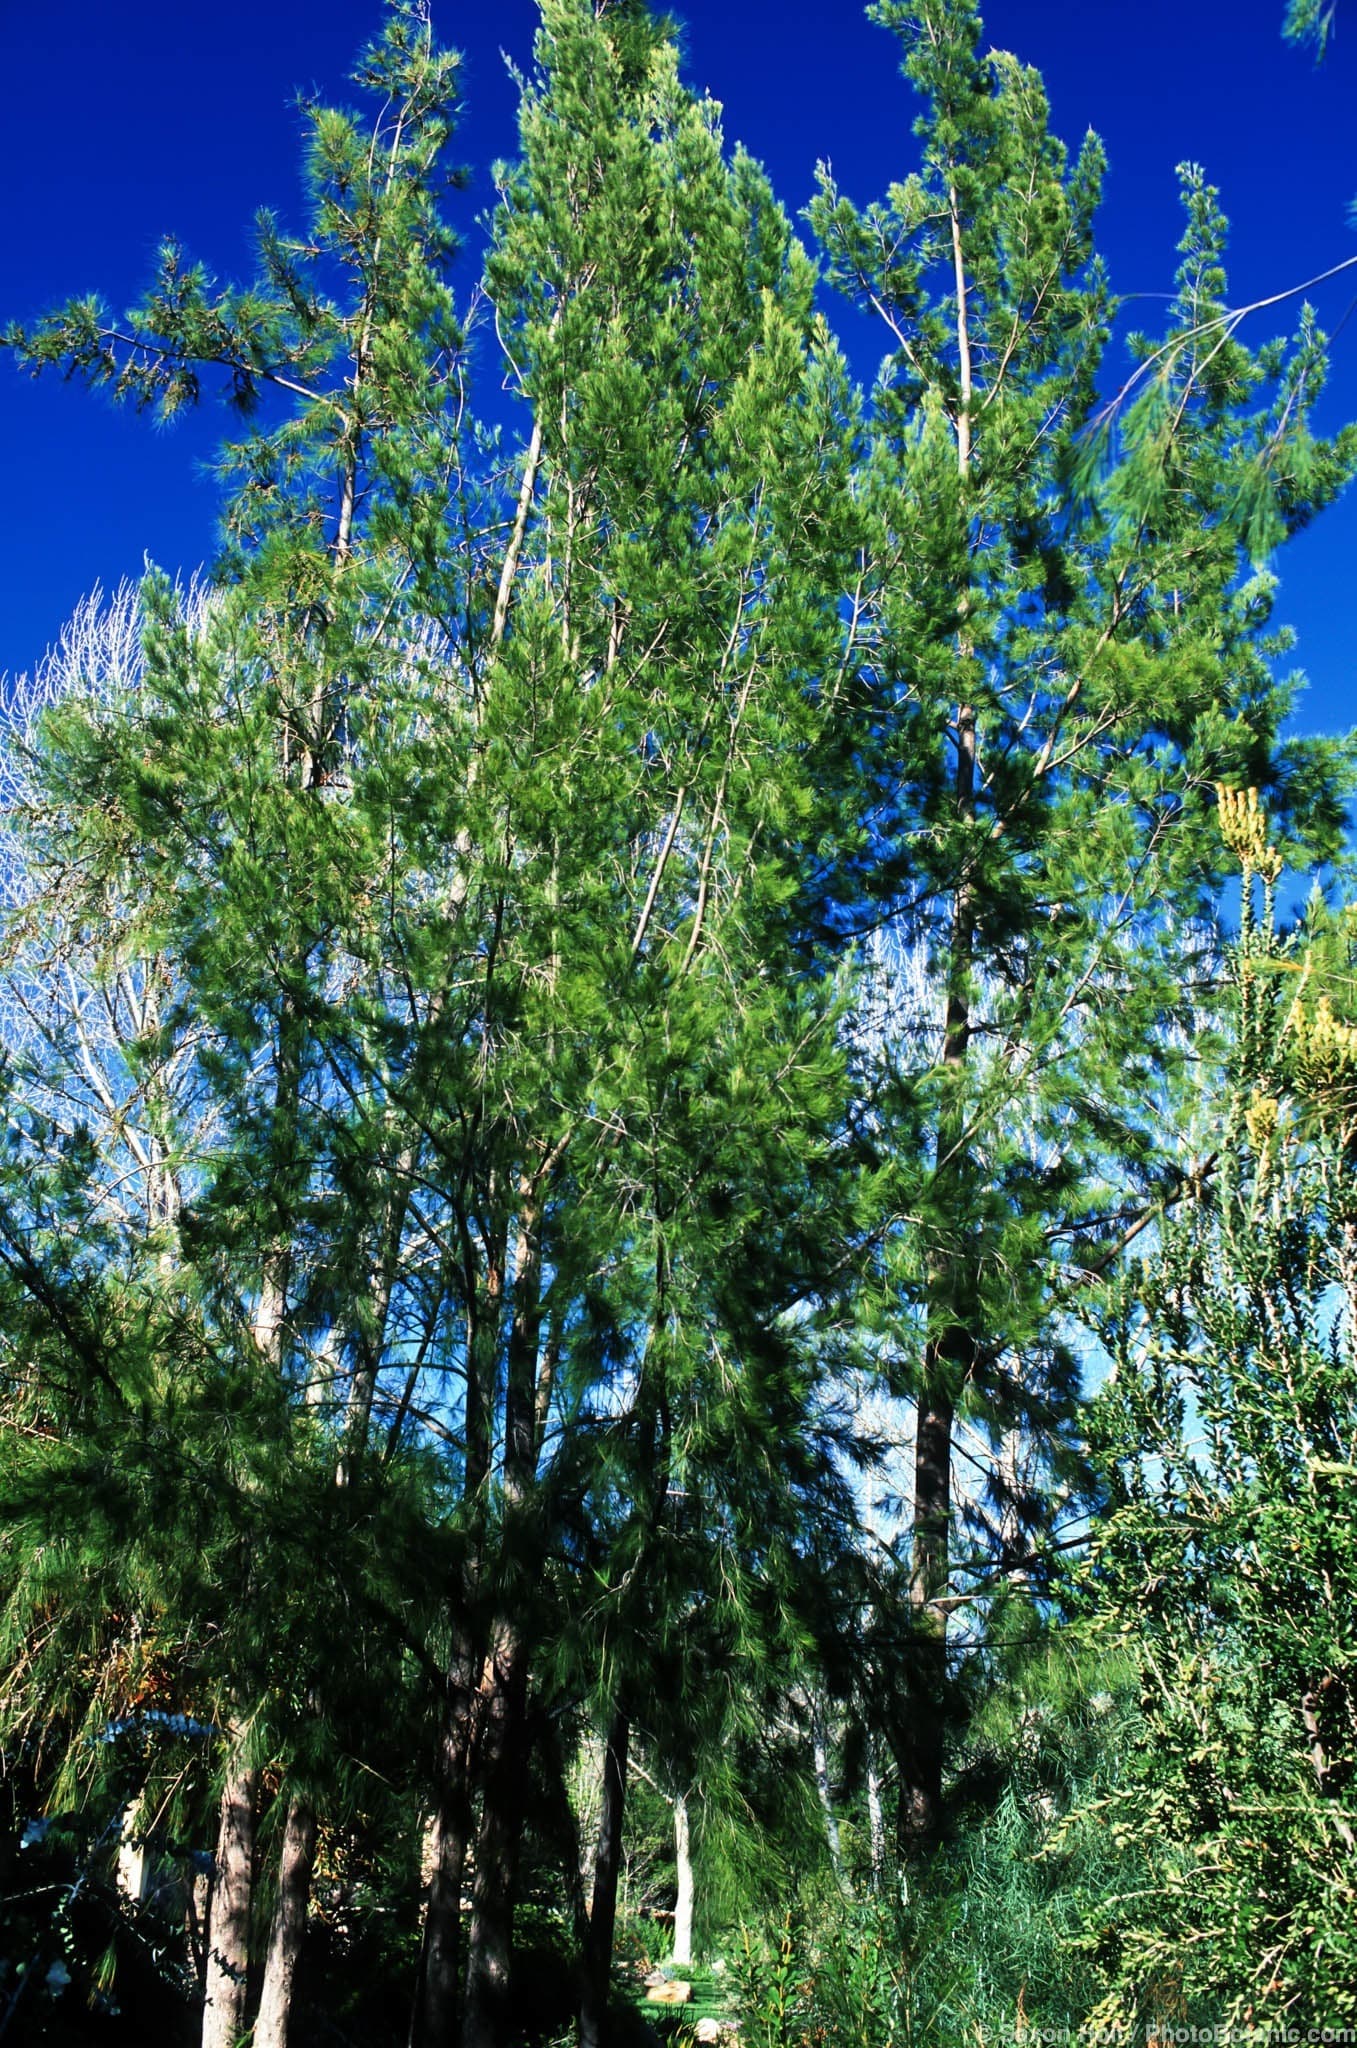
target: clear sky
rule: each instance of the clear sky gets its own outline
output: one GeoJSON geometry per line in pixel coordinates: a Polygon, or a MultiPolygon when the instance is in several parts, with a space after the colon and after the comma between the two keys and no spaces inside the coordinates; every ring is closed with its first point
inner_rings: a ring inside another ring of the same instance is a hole
{"type": "MultiPolygon", "coordinates": [[[[66,297],[95,290],[121,308],[146,284],[158,238],[172,232],[223,280],[246,272],[250,219],[260,204],[299,217],[297,90],[347,98],[346,71],[381,19],[379,0],[235,0],[228,8],[187,0],[0,2],[0,94],[11,187],[0,281],[0,319],[29,316],[66,297]]],[[[989,0],[987,36],[1044,72],[1057,132],[1074,145],[1090,125],[1103,136],[1111,162],[1100,240],[1118,292],[1163,293],[1171,283],[1178,232],[1174,164],[1195,158],[1219,186],[1233,224],[1232,299],[1238,304],[1282,291],[1357,253],[1347,208],[1357,191],[1357,0],[1339,0],[1338,35],[1322,68],[1280,40],[1282,0],[989,0]]],[[[217,496],[203,468],[225,425],[217,405],[165,432],[51,376],[35,385],[0,357],[0,437],[6,483],[0,509],[0,675],[31,666],[84,592],[140,572],[145,555],[170,571],[190,570],[213,555],[217,496]]],[[[680,0],[689,81],[724,102],[726,132],[763,160],[793,213],[810,197],[816,158],[828,157],[844,190],[864,202],[912,167],[912,103],[896,69],[894,41],[867,22],[854,0],[680,0]]],[[[1301,633],[1297,658],[1312,678],[1299,725],[1331,731],[1357,721],[1357,489],[1282,555],[1282,613],[1301,633]]],[[[466,111],[456,150],[474,176],[458,206],[469,239],[490,200],[489,163],[514,149],[514,94],[503,56],[527,62],[535,17],[534,0],[432,0],[436,33],[465,53],[466,111]]],[[[1324,324],[1337,335],[1325,424],[1357,416],[1357,314],[1357,268],[1314,293],[1324,324]]],[[[860,374],[869,377],[884,344],[846,307],[836,321],[860,374]]],[[[1254,339],[1294,318],[1295,303],[1258,318],[1254,339]]]]}

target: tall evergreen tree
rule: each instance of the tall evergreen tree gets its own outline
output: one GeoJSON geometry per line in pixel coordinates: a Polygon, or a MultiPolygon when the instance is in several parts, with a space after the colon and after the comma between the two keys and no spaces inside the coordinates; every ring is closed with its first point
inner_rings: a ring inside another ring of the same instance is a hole
{"type": "Polygon", "coordinates": [[[807,849],[835,830],[824,768],[838,751],[824,679],[842,663],[837,607],[851,414],[840,364],[811,308],[811,275],[760,175],[746,159],[724,164],[714,110],[681,90],[673,45],[638,8],[596,10],[571,2],[544,6],[536,75],[524,95],[521,166],[505,187],[486,279],[531,416],[531,512],[489,714],[498,736],[526,728],[533,743],[484,782],[487,804],[512,803],[515,845],[529,847],[546,886],[540,926],[505,933],[499,979],[523,1006],[499,1059],[512,1112],[492,1167],[517,1239],[498,1470],[486,1459],[490,1516],[475,1569],[495,1676],[479,1751],[483,1778],[465,2038],[489,2041],[502,2026],[528,1670],[535,1655],[529,1587],[567,1500],[627,1502],[603,1578],[621,1609],[663,1569],[664,1503],[680,1472],[720,1517],[738,1513],[727,1485],[742,1432],[744,1457],[775,1434],[784,1500],[800,1482],[817,1395],[812,1353],[781,1326],[825,1268],[812,1243],[843,1241],[833,1157],[843,1100],[834,983],[791,972],[810,959],[824,878],[807,868],[807,849]]]}
{"type": "MultiPolygon", "coordinates": [[[[1341,823],[1338,749],[1280,738],[1292,694],[1268,666],[1273,580],[1252,565],[1337,493],[1357,459],[1357,433],[1319,443],[1306,423],[1324,374],[1324,347],[1307,312],[1294,348],[1248,353],[1225,304],[1224,225],[1212,190],[1191,166],[1182,173],[1187,222],[1171,324],[1162,343],[1133,342],[1138,366],[1120,402],[1099,411],[1098,382],[1112,309],[1091,240],[1103,155],[1091,136],[1073,166],[1049,132],[1041,80],[1006,54],[983,55],[975,0],[882,0],[871,14],[901,42],[904,74],[922,97],[920,169],[861,212],[823,175],[811,214],[832,279],[884,322],[889,335],[863,488],[875,525],[861,607],[860,657],[894,707],[883,728],[880,909],[908,945],[926,947],[937,989],[933,1065],[921,1084],[930,1163],[902,1138],[900,1211],[916,1220],[886,1267],[921,1320],[913,1523],[913,1598],[921,1622],[919,1707],[902,1760],[902,1834],[927,1839],[938,1827],[954,1444],[963,1415],[1001,1442],[1011,1429],[1057,1434],[1071,1412],[1075,1367],[1056,1320],[1063,1291],[1167,1185],[1143,1104],[1163,1084],[1182,990],[1204,972],[1193,937],[1221,874],[1210,787],[1222,775],[1267,786],[1288,828],[1330,851],[1341,823]]],[[[909,1086],[902,1132],[917,1129],[919,1086],[909,1086]]]]}
{"type": "MultiPolygon", "coordinates": [[[[434,49],[420,9],[399,5],[357,74],[382,109],[369,132],[332,108],[308,109],[312,233],[298,242],[261,215],[257,282],[222,292],[167,244],[153,292],[121,326],[90,300],[8,340],[34,368],[58,361],[165,417],[199,396],[204,378],[220,373],[248,430],[223,459],[230,482],[224,588],[195,634],[152,594],[144,687],[110,705],[71,704],[50,736],[43,773],[65,808],[63,855],[92,920],[123,894],[171,964],[173,1009],[162,1027],[195,1046],[194,1086],[212,1107],[205,1141],[176,1152],[189,1214],[178,1236],[195,1292],[208,1304],[216,1347],[247,1354],[286,1402],[275,1423],[292,1442],[317,1425],[355,1525],[374,1505],[355,1481],[371,1423],[378,1366],[389,1343],[408,1345],[421,1304],[397,1297],[398,1259],[415,1156],[394,1115],[383,1036],[405,995],[400,960],[374,943],[374,905],[409,882],[412,855],[391,833],[399,776],[414,773],[418,734],[436,712],[425,645],[460,619],[482,561],[448,539],[466,496],[458,427],[464,397],[462,343],[443,274],[453,244],[437,208],[456,60],[434,49]]],[[[218,1850],[218,1891],[232,1934],[210,1942],[204,2040],[232,2042],[243,2024],[261,1699],[244,1672],[220,1719],[233,1730],[218,1850]]],[[[293,1799],[283,1842],[292,1845],[266,1975],[259,2039],[285,2039],[314,1825],[293,1799]]],[[[302,1720],[326,1710],[315,1687],[287,1689],[302,1720]]]]}
{"type": "MultiPolygon", "coordinates": [[[[31,364],[60,363],[168,413],[217,365],[255,428],[232,449],[226,589],[196,638],[153,593],[146,687],[105,717],[73,707],[48,752],[97,883],[134,873],[159,883],[156,916],[216,1115],[212,1141],[193,1160],[184,1252],[212,1319],[276,1403],[279,1449],[318,1429],[335,1517],[365,1527],[400,1469],[375,1453],[374,1421],[448,1443],[442,1687],[433,1860],[415,2037],[447,2039],[459,1993],[457,1921],[468,1838],[478,1836],[462,2022],[468,2043],[503,2039],[532,1686],[545,1683],[578,1529],[626,1491],[604,1572],[624,1608],[631,1585],[666,1583],[665,1503],[679,1473],[756,1574],[791,1556],[811,1514],[845,1508],[827,1445],[837,1430],[808,1313],[844,1238],[842,990],[817,964],[816,941],[857,817],[835,788],[850,766],[833,721],[845,691],[837,594],[845,579],[851,406],[840,362],[811,306],[812,274],[753,165],[724,162],[714,111],[680,89],[672,44],[641,9],[552,0],[525,100],[523,166],[506,184],[487,280],[530,420],[526,456],[510,479],[467,424],[464,352],[442,272],[450,247],[433,191],[454,72],[404,5],[359,73],[383,108],[370,132],[329,108],[310,112],[314,222],[300,244],[264,220],[258,284],[222,293],[169,249],[151,299],[121,326],[86,301],[9,340],[31,364]]],[[[279,1815],[283,1860],[258,2033],[285,2038],[322,1780],[298,1757],[279,1815]]],[[[247,1929],[260,1706],[240,1673],[218,1850],[230,1926],[247,1929]]],[[[233,1939],[210,1990],[205,2039],[240,2024],[246,1954],[233,1939]]],[[[299,1719],[328,1707],[321,1675],[292,1692],[299,1719]]],[[[392,1600],[417,1606],[431,1561],[392,1600]]]]}

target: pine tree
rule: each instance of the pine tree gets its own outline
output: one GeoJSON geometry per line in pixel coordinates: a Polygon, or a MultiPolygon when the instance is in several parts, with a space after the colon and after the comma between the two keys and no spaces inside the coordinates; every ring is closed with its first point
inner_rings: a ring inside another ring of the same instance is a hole
{"type": "MultiPolygon", "coordinates": [[[[51,801],[61,805],[78,910],[95,919],[129,895],[130,939],[148,924],[173,973],[162,1037],[191,1046],[189,1092],[210,1105],[206,1138],[175,1156],[184,1202],[173,1277],[202,1303],[207,1356],[253,1359],[274,1412],[271,1442],[299,1455],[306,1440],[349,1497],[338,1518],[361,1527],[374,1503],[354,1482],[391,1315],[407,1179],[386,1164],[394,1129],[382,1064],[392,960],[373,955],[371,906],[394,876],[391,772],[430,713],[428,667],[419,640],[440,606],[457,607],[466,552],[443,544],[456,511],[463,346],[442,274],[452,247],[434,199],[456,61],[435,51],[418,9],[400,6],[358,73],[383,108],[370,134],[333,109],[309,109],[313,234],[295,242],[260,217],[260,277],[249,290],[219,292],[169,244],[152,294],[120,327],[90,300],[8,340],[36,368],[56,361],[167,417],[224,369],[233,407],[252,427],[223,460],[231,484],[223,589],[194,633],[151,591],[144,688],[111,706],[68,705],[49,735],[43,766],[51,801]],[[282,425],[257,424],[279,400],[293,408],[282,425]]],[[[255,1760],[265,1699],[244,1668],[221,1720],[236,1731],[224,1802],[218,1888],[248,1935],[255,1760]]],[[[261,2039],[283,2040],[309,1870],[294,1856],[265,1986],[261,2039]]],[[[211,1944],[204,2039],[234,2039],[244,2019],[245,1955],[211,1944]]],[[[303,1723],[325,1709],[315,1687],[288,1685],[293,1756],[303,1723]]],[[[305,1845],[313,1833],[303,1801],[292,1800],[284,1839],[305,1845]]],[[[283,1627],[281,1599],[256,1625],[283,1627]]]]}
{"type": "MultiPolygon", "coordinates": [[[[1316,442],[1305,422],[1324,372],[1323,345],[1307,312],[1294,348],[1247,352],[1225,302],[1224,225],[1213,192],[1194,168],[1182,172],[1187,222],[1171,324],[1162,343],[1134,342],[1137,366],[1120,401],[1099,410],[1098,382],[1112,309],[1091,237],[1103,155],[1091,136],[1072,166],[1050,133],[1040,79],[1006,54],[982,55],[974,0],[883,1],[872,15],[901,41],[904,73],[922,97],[920,170],[861,212],[824,175],[811,215],[833,280],[881,318],[890,332],[863,486],[876,524],[860,604],[859,656],[892,709],[880,725],[879,916],[929,959],[936,989],[931,1071],[900,1049],[900,1212],[917,1220],[884,1264],[904,1318],[920,1320],[912,1593],[921,1626],[916,1732],[902,1757],[902,1836],[926,1840],[938,1828],[955,1444],[963,1423],[998,1449],[1014,1429],[1057,1440],[1071,1417],[1076,1373],[1057,1318],[1068,1285],[1104,1259],[1141,1209],[1172,1190],[1143,1108],[1164,1084],[1184,989],[1208,973],[1196,938],[1221,871],[1209,790],[1222,775],[1267,786],[1288,828],[1331,851],[1340,825],[1335,749],[1280,739],[1291,693],[1267,665],[1274,580],[1255,564],[1336,494],[1357,459],[1357,435],[1316,442]],[[932,1163],[915,1171],[921,1117],[932,1163]]],[[[1029,1530],[1040,1505],[1016,1503],[1029,1530]]]]}
{"type": "MultiPolygon", "coordinates": [[[[546,8],[538,74],[525,90],[523,166],[507,180],[487,280],[530,418],[526,454],[510,471],[466,412],[466,356],[442,272],[451,249],[433,193],[454,69],[403,5],[359,73],[383,107],[372,132],[327,108],[311,110],[312,231],[296,243],[264,219],[258,284],[222,293],[171,248],[147,304],[120,325],[86,301],[9,340],[33,366],[59,363],[165,413],[196,398],[212,364],[255,427],[232,449],[224,589],[196,636],[152,588],[144,686],[106,715],[71,706],[47,741],[46,775],[66,796],[92,888],[147,887],[213,1132],[189,1157],[181,1252],[204,1332],[197,1371],[231,1359],[256,1403],[269,1514],[288,1504],[282,1475],[308,1446],[307,1526],[374,1600],[385,1642],[404,1641],[442,1574],[434,1858],[415,2037],[446,2039],[459,1995],[458,1916],[465,1849],[476,1829],[476,1890],[466,1950],[465,2040],[503,2037],[532,1701],[586,1599],[578,1532],[605,1550],[605,1607],[654,1611],[669,1580],[664,1505],[681,1474],[742,1569],[719,1575],[733,1627],[763,1577],[785,1580],[809,1515],[843,1511],[814,1307],[854,1220],[844,1169],[844,995],[818,945],[858,833],[835,707],[847,694],[837,596],[847,574],[852,408],[841,364],[812,308],[813,275],[752,164],[724,161],[714,111],[680,89],[672,44],[640,9],[546,8]],[[447,1446],[424,1557],[400,1521],[419,1501],[420,1446],[447,1446]]],[[[237,1644],[221,1843],[233,1922],[245,1930],[259,1744],[288,1767],[275,1815],[284,1858],[258,2033],[286,2036],[316,1823],[341,1801],[335,1767],[302,1741],[311,1716],[351,1727],[342,1679],[322,1663],[286,1690],[237,1644]]],[[[231,1952],[204,2038],[240,2023],[244,1956],[231,1952]]],[[[313,1617],[319,1646],[354,1593],[337,1592],[313,1617]]],[[[273,1618],[266,1593],[249,1617],[266,1648],[273,1618]]]]}
{"type": "MultiPolygon", "coordinates": [[[[679,88],[673,46],[637,8],[594,9],[549,5],[524,103],[522,167],[506,184],[486,281],[532,414],[532,511],[496,686],[496,731],[531,703],[533,753],[512,786],[517,846],[531,845],[548,888],[542,932],[514,934],[503,957],[534,962],[519,1029],[533,1050],[502,1090],[515,1109],[500,1181],[516,1205],[513,1321],[505,1352],[504,1458],[486,1499],[496,1515],[475,1567],[497,1676],[486,1723],[466,2039],[490,2039],[503,2021],[534,1607],[528,1593],[565,1501],[625,1503],[610,1535],[602,1611],[623,1634],[633,1600],[645,1607],[663,1565],[664,1502],[679,1477],[721,1517],[737,1512],[727,1485],[742,1428],[797,1476],[819,1376],[811,1352],[777,1327],[824,1269],[810,1236],[843,1241],[835,1163],[843,1105],[838,990],[824,975],[797,983],[789,969],[811,955],[826,878],[808,871],[807,851],[833,829],[826,775],[839,747],[822,683],[841,653],[836,590],[851,418],[841,367],[811,309],[811,274],[752,164],[724,165],[714,112],[679,88]]],[[[498,771],[484,787],[498,805],[509,786],[498,771]]]]}

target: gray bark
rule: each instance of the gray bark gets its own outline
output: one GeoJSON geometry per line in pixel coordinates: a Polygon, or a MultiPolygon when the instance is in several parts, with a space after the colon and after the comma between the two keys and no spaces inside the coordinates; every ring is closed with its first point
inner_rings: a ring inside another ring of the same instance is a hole
{"type": "Polygon", "coordinates": [[[470,1757],[476,1658],[465,1635],[455,1644],[449,1671],[449,1695],[440,1748],[437,1804],[433,1817],[430,1873],[409,2035],[409,2048],[442,2048],[453,2039],[460,2001],[461,1947],[461,1903],[467,1854],[473,1823],[470,1780],[470,1757]]]}
{"type": "Polygon", "coordinates": [[[828,1766],[827,1737],[822,1706],[817,1698],[812,1704],[812,1739],[814,1767],[817,1793],[822,1811],[827,1846],[835,1879],[842,1887],[843,1879],[840,1832],[834,1808],[828,1766]]]}
{"type": "Polygon", "coordinates": [[[695,1894],[694,1872],[691,1850],[690,1816],[686,1793],[679,1793],[674,1799],[674,1818],[677,1889],[672,1960],[677,1965],[691,1965],[695,1894]]]}
{"type": "Polygon", "coordinates": [[[296,1975],[305,1935],[316,1844],[317,1818],[308,1803],[295,1795],[289,1798],[280,1855],[278,1890],[271,1930],[260,2007],[252,2038],[252,2048],[287,2048],[296,1975]]]}
{"type": "Polygon", "coordinates": [[[201,2048],[235,2048],[245,2024],[256,1801],[258,1786],[258,1771],[236,1762],[228,1774],[221,1800],[214,1881],[209,1912],[208,1941],[201,2048]]]}

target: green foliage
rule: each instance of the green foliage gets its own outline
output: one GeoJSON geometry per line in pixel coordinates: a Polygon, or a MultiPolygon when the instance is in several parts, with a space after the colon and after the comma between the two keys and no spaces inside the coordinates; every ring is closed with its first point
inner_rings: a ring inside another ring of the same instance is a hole
{"type": "MultiPolygon", "coordinates": [[[[171,412],[217,367],[253,430],[227,454],[229,548],[218,595],[191,623],[152,580],[135,682],[103,698],[70,690],[42,725],[16,848],[32,882],[10,957],[41,986],[53,932],[86,1003],[129,976],[137,1015],[82,1065],[81,1019],[46,1014],[30,1086],[56,1096],[73,1064],[91,1101],[87,1120],[28,1119],[9,1177],[13,1341],[57,1438],[16,1436],[7,1486],[17,1517],[14,1643],[49,1597],[59,1519],[98,1466],[117,1495],[68,1573],[84,1590],[70,1621],[107,1633],[114,1609],[162,1640],[176,1700],[207,1698],[225,1749],[314,1801],[331,1827],[355,1817],[359,1771],[410,1795],[444,1704],[438,1664],[510,1629],[543,1714],[577,1698],[688,1701],[695,1645],[729,1721],[755,1656],[799,1637],[799,1561],[840,1550],[854,1518],[840,1463],[853,1431],[826,1388],[837,1346],[817,1342],[821,1299],[860,1219],[846,1129],[849,974],[822,939],[860,833],[839,724],[820,682],[841,660],[854,400],[812,302],[813,275],[756,168],[724,157],[715,111],[680,88],[672,48],[639,11],[548,6],[486,269],[503,341],[532,423],[523,463],[508,470],[467,409],[469,361],[444,276],[452,244],[436,204],[455,71],[416,8],[397,5],[359,77],[380,105],[370,132],[330,109],[309,109],[310,234],[296,244],[264,220],[256,284],[223,293],[171,251],[145,304],[121,327],[82,302],[8,339],[33,369],[55,365],[171,412]],[[146,1196],[103,1224],[98,1197],[125,1173],[146,1196]]],[[[51,1687],[30,1708],[74,1770],[70,1670],[53,1645],[51,1687]]],[[[79,1711],[105,1713],[110,1675],[79,1711]]]]}
{"type": "Polygon", "coordinates": [[[1353,1356],[1350,1043],[1353,981],[1348,917],[1333,922],[1320,905],[1288,940],[1274,933],[1270,896],[1278,869],[1254,796],[1222,804],[1227,832],[1245,867],[1246,904],[1263,875],[1264,915],[1247,914],[1233,964],[1235,1031],[1216,1116],[1218,1162],[1208,1191],[1165,1232],[1159,1253],[1125,1276],[1104,1333],[1115,1364],[1090,1425],[1109,1494],[1082,1582],[1093,1640],[1124,1639],[1138,1675],[1140,1727],[1122,1775],[1090,1810],[1146,1869],[1139,1886],[1105,1899],[1082,1938],[1104,1984],[1096,2017],[1130,2023],[1160,2016],[1279,2024],[1301,2014],[1340,2024],[1354,2012],[1353,1908],[1357,1546],[1350,1481],[1357,1442],[1357,1376],[1353,1356]]]}
{"type": "Polygon", "coordinates": [[[824,175],[810,215],[833,281],[886,323],[890,349],[876,394],[863,492],[873,518],[861,659],[876,681],[892,768],[887,830],[899,864],[878,869],[904,948],[925,947],[933,976],[933,1071],[900,1091],[901,1209],[920,1220],[892,1275],[930,1298],[945,1267],[969,1335],[967,1384],[980,1408],[1059,1418],[1072,1369],[1049,1333],[1070,1269],[1093,1264],[1136,1200],[1163,1188],[1168,1169],[1141,1111],[1172,1082],[1184,985],[1211,971],[1201,947],[1224,872],[1211,791],[1219,778],[1258,783],[1297,842],[1328,859],[1339,845],[1347,757],[1337,744],[1282,739],[1293,686],[1271,673],[1273,583],[1252,565],[1339,491],[1357,460],[1353,431],[1320,442],[1305,423],[1323,382],[1323,345],[1307,312],[1293,348],[1245,349],[1225,300],[1224,219],[1200,172],[1185,166],[1182,258],[1166,337],[1131,343],[1139,362],[1123,403],[1104,411],[1097,400],[1113,306],[1092,239],[1103,155],[1091,136],[1072,165],[1049,131],[1040,79],[1007,56],[984,56],[974,7],[940,3],[874,11],[901,42],[904,72],[921,96],[922,169],[861,211],[824,175]],[[962,727],[973,717],[977,765],[964,767],[962,727]]]}
{"type": "MultiPolygon", "coordinates": [[[[158,1851],[205,1842],[224,1771],[260,1770],[257,1864],[271,1871],[291,1800],[319,1814],[309,1993],[328,2019],[361,2028],[414,1961],[418,1847],[430,1808],[481,1820],[473,1935],[560,1967],[583,1928],[579,1793],[594,1731],[626,1723],[655,1780],[631,1827],[667,1883],[669,1798],[692,1793],[704,1939],[760,1919],[732,1964],[756,2048],[1000,2039],[1019,2022],[1151,2009],[1177,1938],[1182,1996],[1214,2011],[1179,1878],[1203,1876],[1222,1970],[1267,1956],[1279,2013],[1348,1967],[1350,1887],[1321,1887],[1348,1817],[1350,1358],[1324,1289],[1351,1287],[1357,1068],[1344,922],[1311,917],[1308,966],[1246,918],[1217,1211],[1193,1211],[1107,1325],[1118,1366],[1094,1438],[1110,1503],[1083,1594],[1097,1648],[1073,1674],[1052,1647],[1006,1651],[1002,1628],[1040,1632],[1034,1594],[1009,1592],[966,1684],[948,1847],[900,1891],[857,1807],[882,1735],[904,1781],[945,1660],[920,1606],[947,1594],[948,1502],[906,1562],[864,1542],[882,1446],[858,1410],[863,1387],[919,1388],[979,1444],[1036,1433],[1068,1490],[1081,1482],[1076,1356],[1060,1316],[1130,1223],[1183,1185],[1158,1115],[1192,1067],[1185,983],[1215,965],[1205,920],[1224,872],[1211,785],[1255,781],[1296,848],[1336,849],[1351,762],[1342,746],[1287,740],[1266,556],[1335,496],[1357,461],[1355,438],[1311,433],[1325,346],[1307,313],[1294,346],[1246,350],[1227,300],[1216,195],[1188,168],[1177,298],[1116,405],[1098,410],[1111,304],[1092,240],[1102,152],[1065,156],[1034,72],[983,50],[970,0],[878,5],[923,102],[920,169],[860,212],[825,177],[811,215],[830,277],[884,317],[892,350],[867,416],[815,299],[816,274],[763,176],[681,81],[671,28],[638,5],[547,0],[480,280],[457,313],[446,159],[459,71],[414,0],[395,0],[356,75],[372,118],[308,105],[304,232],[259,216],[255,278],[224,288],[169,245],[143,303],[120,320],[87,298],[3,338],[32,372],[59,368],[165,419],[220,384],[240,427],[223,456],[225,551],[212,593],[187,603],[154,575],[7,735],[4,1148],[0,1155],[0,1735],[30,1802],[98,1844],[139,1799],[158,1851]],[[869,935],[885,926],[930,983],[927,1018],[866,1023],[869,935]],[[484,354],[522,408],[512,455],[475,409],[484,354]],[[806,1733],[826,1701],[841,1716],[837,1783],[812,1784],[806,1733]],[[1129,1611],[1151,1618],[1133,1653],[1142,1720],[1127,1738],[1116,1640],[1129,1611]],[[851,1850],[841,1870],[819,1836],[838,1800],[851,1850]]],[[[1011,1579],[1046,1517],[1015,1468],[974,1505],[975,1534],[1011,1579]]],[[[1227,830],[1271,887],[1256,807],[1221,804],[1227,830]]],[[[560,2021],[556,1979],[532,2027],[560,2021]]]]}
{"type": "Polygon", "coordinates": [[[1336,0],[1288,0],[1284,23],[1284,33],[1288,39],[1297,43],[1313,45],[1317,59],[1324,56],[1336,16],[1336,0]]]}
{"type": "Polygon", "coordinates": [[[1214,905],[1226,872],[1211,790],[1222,777],[1263,787],[1295,842],[1327,860],[1340,845],[1351,750],[1283,736],[1294,684],[1274,674],[1273,583],[1260,563],[1341,489],[1357,463],[1353,429],[1323,441],[1308,424],[1324,375],[1324,343],[1307,311],[1293,345],[1247,349],[1226,298],[1224,220],[1199,171],[1184,166],[1181,259],[1165,336],[1129,339],[1137,368],[1111,406],[1099,400],[1115,307],[1093,239],[1103,151],[1091,135],[1072,160],[1050,131],[1042,81],[1008,54],[986,52],[971,0],[884,1],[872,14],[899,42],[903,72],[919,96],[920,168],[859,209],[824,171],[809,215],[831,280],[885,325],[887,350],[868,422],[860,492],[868,529],[854,617],[878,800],[870,924],[891,928],[886,978],[923,963],[914,1014],[882,1026],[875,1106],[894,1177],[891,1210],[910,1223],[884,1232],[872,1313],[902,1386],[920,1390],[911,1571],[926,1621],[908,1663],[920,1682],[892,1737],[907,1782],[936,1829],[948,1686],[939,1649],[950,1594],[951,1454],[964,1438],[979,1555],[1021,1551],[1080,1487],[1079,1356],[1068,1340],[1068,1306],[1110,1260],[1125,1230],[1172,1196],[1179,1170],[1163,1113],[1183,1083],[1193,1001],[1216,978],[1214,905]]]}

